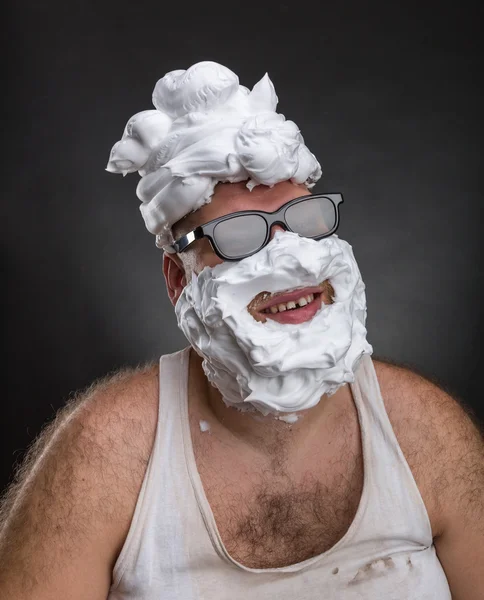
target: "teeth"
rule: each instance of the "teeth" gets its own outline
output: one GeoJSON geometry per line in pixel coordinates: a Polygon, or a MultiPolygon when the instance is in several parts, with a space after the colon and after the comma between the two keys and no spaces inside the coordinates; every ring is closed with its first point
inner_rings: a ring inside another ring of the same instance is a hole
{"type": "Polygon", "coordinates": [[[305,306],[314,300],[314,294],[310,294],[305,297],[301,297],[297,302],[291,301],[285,303],[281,303],[277,305],[274,305],[264,310],[264,312],[274,314],[288,310],[296,309],[298,306],[301,307],[305,306]]]}

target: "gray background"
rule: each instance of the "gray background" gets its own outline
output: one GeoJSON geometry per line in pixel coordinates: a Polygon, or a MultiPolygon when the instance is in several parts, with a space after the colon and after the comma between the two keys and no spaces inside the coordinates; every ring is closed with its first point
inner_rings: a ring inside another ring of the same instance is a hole
{"type": "Polygon", "coordinates": [[[481,166],[482,121],[480,15],[467,4],[357,3],[228,3],[191,10],[183,2],[170,9],[160,2],[38,2],[10,3],[7,25],[8,45],[4,156],[4,256],[8,284],[6,297],[7,394],[1,421],[1,487],[29,443],[72,392],[122,365],[134,365],[184,347],[162,280],[161,255],[143,224],[135,191],[139,175],[117,176],[104,171],[110,150],[131,114],[150,108],[153,84],[168,71],[209,59],[223,63],[239,75],[241,83],[251,88],[268,70],[280,99],[278,110],[299,124],[307,144],[322,163],[324,176],[315,190],[344,193],[339,234],[352,245],[367,288],[369,338],[377,355],[408,363],[440,381],[483,416],[480,374],[482,327],[481,166]]]}

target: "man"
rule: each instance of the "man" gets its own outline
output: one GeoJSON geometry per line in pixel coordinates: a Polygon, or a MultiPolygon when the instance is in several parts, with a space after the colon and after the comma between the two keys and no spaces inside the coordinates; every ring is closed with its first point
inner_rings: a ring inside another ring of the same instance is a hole
{"type": "Polygon", "coordinates": [[[322,171],[294,124],[275,112],[277,98],[267,75],[249,92],[231,71],[215,63],[206,62],[166,74],[156,85],[153,98],[156,110],[136,114],[127,124],[122,140],[113,147],[108,170],[126,173],[138,170],[142,178],[138,187],[143,219],[164,252],[163,267],[170,300],[191,348],[161,358],[160,363],[125,370],[94,384],[65,407],[38,439],[4,502],[0,546],[0,597],[12,599],[231,598],[356,598],[477,600],[484,597],[484,453],[481,435],[464,409],[436,385],[405,368],[372,359],[365,328],[366,308],[364,285],[350,245],[337,237],[341,195],[310,193],[322,171]]]}

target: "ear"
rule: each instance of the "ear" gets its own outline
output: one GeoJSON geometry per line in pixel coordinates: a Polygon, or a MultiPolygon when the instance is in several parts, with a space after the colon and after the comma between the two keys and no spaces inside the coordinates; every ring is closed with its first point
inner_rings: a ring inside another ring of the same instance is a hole
{"type": "Polygon", "coordinates": [[[166,283],[169,298],[173,305],[175,305],[183,290],[187,283],[186,275],[184,266],[180,258],[177,254],[170,254],[165,252],[163,258],[163,271],[166,283]]]}

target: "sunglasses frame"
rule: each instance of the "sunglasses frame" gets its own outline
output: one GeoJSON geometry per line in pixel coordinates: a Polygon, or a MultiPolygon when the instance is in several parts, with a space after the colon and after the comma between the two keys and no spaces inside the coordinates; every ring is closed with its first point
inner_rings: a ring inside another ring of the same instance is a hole
{"type": "Polygon", "coordinates": [[[328,232],[319,236],[302,236],[311,239],[319,240],[334,234],[338,227],[340,219],[339,214],[339,205],[344,202],[342,193],[332,193],[328,194],[311,194],[296,198],[289,201],[273,212],[250,210],[239,211],[219,217],[197,227],[190,232],[184,235],[167,247],[173,252],[183,252],[191,244],[195,241],[207,237],[213,250],[219,258],[225,261],[238,261],[248,257],[254,254],[266,246],[270,239],[272,227],[276,224],[282,226],[286,230],[294,233],[285,220],[285,212],[288,208],[310,199],[324,198],[330,200],[334,206],[336,217],[335,224],[332,229],[328,232]],[[225,255],[217,246],[214,236],[215,227],[220,223],[226,220],[244,215],[256,215],[262,217],[266,223],[266,233],[264,241],[257,249],[247,254],[243,254],[235,257],[225,255]]]}

